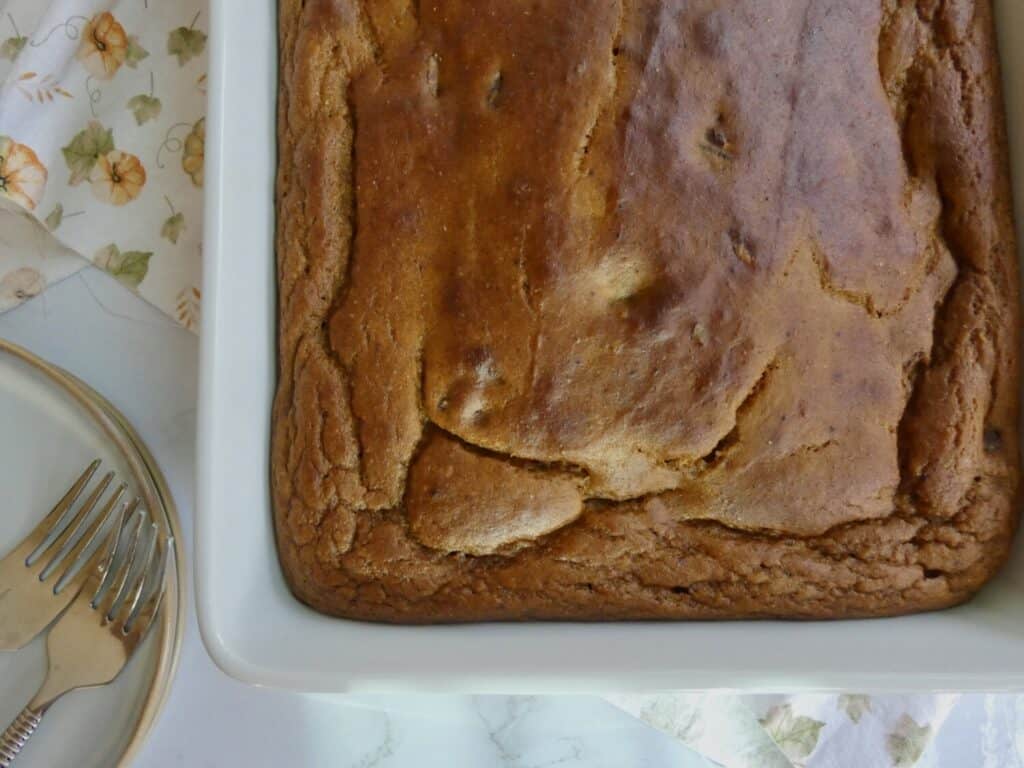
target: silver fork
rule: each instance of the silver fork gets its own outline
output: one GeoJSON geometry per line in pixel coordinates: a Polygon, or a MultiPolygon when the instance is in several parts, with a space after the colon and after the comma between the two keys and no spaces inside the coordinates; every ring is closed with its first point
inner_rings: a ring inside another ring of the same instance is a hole
{"type": "Polygon", "coordinates": [[[100,460],[94,460],[53,509],[17,547],[0,562],[0,652],[20,649],[42,631],[77,595],[92,568],[103,558],[102,547],[96,549],[89,561],[68,580],[76,562],[98,539],[100,533],[127,488],[124,484],[119,485],[97,514],[90,519],[91,514],[112,482],[114,473],[107,473],[93,489],[76,513],[72,514],[75,502],[88,485],[100,464],[100,460]]]}
{"type": "Polygon", "coordinates": [[[48,671],[42,686],[0,738],[0,768],[9,768],[38,727],[44,714],[56,700],[71,690],[109,683],[120,673],[153,624],[164,594],[166,565],[173,540],[160,534],[155,524],[146,522],[147,515],[140,509],[129,517],[123,513],[115,529],[108,534],[105,560],[90,568],[84,587],[68,609],[51,629],[47,637],[48,671]]]}

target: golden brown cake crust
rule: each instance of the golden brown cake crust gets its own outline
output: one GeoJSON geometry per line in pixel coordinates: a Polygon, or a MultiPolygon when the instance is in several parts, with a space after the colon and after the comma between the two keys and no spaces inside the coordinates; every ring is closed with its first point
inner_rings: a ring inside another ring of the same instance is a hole
{"type": "Polygon", "coordinates": [[[281,0],[278,229],[280,380],[273,413],[272,484],[279,556],[298,598],[327,614],[382,621],[875,616],[938,608],[969,598],[1006,558],[1017,517],[1018,278],[991,0],[281,0]]]}

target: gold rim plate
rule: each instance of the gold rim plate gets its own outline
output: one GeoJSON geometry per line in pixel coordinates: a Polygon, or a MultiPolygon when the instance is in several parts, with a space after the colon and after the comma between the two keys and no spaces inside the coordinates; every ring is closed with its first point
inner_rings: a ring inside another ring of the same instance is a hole
{"type": "MultiPolygon", "coordinates": [[[[58,396],[79,413],[79,422],[68,427],[95,430],[92,440],[101,440],[110,453],[119,459],[122,477],[150,510],[156,523],[175,541],[174,556],[168,563],[168,588],[155,637],[149,638],[142,650],[156,657],[147,661],[150,667],[148,686],[131,716],[123,719],[133,722],[131,732],[116,741],[116,749],[104,756],[105,765],[128,765],[139,752],[166,701],[178,662],[183,637],[186,612],[185,566],[182,550],[183,540],[179,518],[165,479],[151,454],[139,436],[119,411],[97,392],[68,372],[43,360],[13,343],[0,339],[0,355],[8,356],[27,368],[24,375],[33,375],[54,388],[51,393],[27,392],[30,399],[58,396]],[[155,650],[145,651],[155,643],[155,650]]],[[[71,478],[81,470],[80,466],[50,467],[51,473],[64,471],[71,478]]],[[[0,430],[0,441],[13,440],[17,446],[24,438],[0,430]]],[[[44,720],[36,739],[47,739],[47,720],[44,720]]],[[[72,694],[77,700],[74,705],[81,706],[88,692],[72,694]]],[[[0,541],[0,550],[5,551],[16,541],[0,541]]],[[[51,734],[51,738],[66,737],[71,734],[51,734]]],[[[45,513],[46,509],[40,509],[36,517],[45,513]]],[[[34,406],[44,407],[40,400],[34,406]]],[[[4,468],[0,465],[0,479],[4,468]]]]}

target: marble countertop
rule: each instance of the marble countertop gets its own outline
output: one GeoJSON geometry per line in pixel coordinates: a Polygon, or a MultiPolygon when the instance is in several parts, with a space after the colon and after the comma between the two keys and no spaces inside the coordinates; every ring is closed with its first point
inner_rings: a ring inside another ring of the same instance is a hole
{"type": "MultiPolygon", "coordinates": [[[[550,766],[601,768],[706,768],[713,765],[674,740],[595,697],[330,696],[298,694],[248,687],[229,678],[213,665],[201,643],[192,605],[179,670],[169,701],[136,765],[146,768],[246,766],[281,766],[347,768],[429,768],[433,766],[539,768],[550,766]]],[[[0,317],[0,334],[80,376],[109,398],[136,426],[165,472],[181,514],[186,540],[190,543],[193,506],[197,339],[103,274],[89,269],[48,290],[45,294],[0,317]]]]}

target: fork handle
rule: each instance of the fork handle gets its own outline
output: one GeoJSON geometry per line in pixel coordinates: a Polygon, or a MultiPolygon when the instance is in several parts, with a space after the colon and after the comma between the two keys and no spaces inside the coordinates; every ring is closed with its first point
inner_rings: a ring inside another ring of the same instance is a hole
{"type": "Polygon", "coordinates": [[[35,710],[28,704],[7,728],[0,739],[0,768],[11,768],[20,752],[28,742],[40,724],[44,713],[43,709],[35,710]]]}

